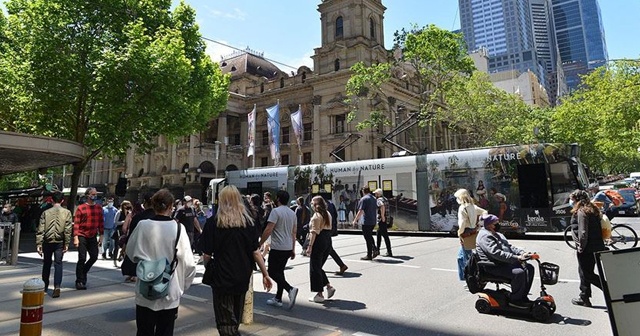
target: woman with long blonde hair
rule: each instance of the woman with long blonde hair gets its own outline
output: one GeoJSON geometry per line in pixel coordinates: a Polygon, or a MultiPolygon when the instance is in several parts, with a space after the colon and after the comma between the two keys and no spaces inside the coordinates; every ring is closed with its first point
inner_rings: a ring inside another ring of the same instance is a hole
{"type": "Polygon", "coordinates": [[[259,249],[258,234],[252,217],[245,200],[235,186],[229,185],[220,190],[216,215],[208,219],[199,241],[199,249],[203,251],[204,263],[210,278],[203,278],[203,282],[212,287],[214,313],[218,331],[222,335],[238,335],[238,329],[245,298],[253,268],[254,262],[258,264],[263,277],[264,288],[268,291],[272,288],[272,282],[269,276],[259,249]]]}
{"type": "MultiPolygon", "coordinates": [[[[454,194],[456,200],[459,205],[458,212],[458,231],[457,231],[460,241],[460,248],[457,257],[458,273],[460,281],[464,281],[464,268],[471,255],[472,251],[476,246],[476,242],[477,234],[479,230],[478,219],[481,215],[487,214],[487,211],[475,205],[474,200],[467,189],[458,189],[454,194]]],[[[465,282],[462,286],[466,286],[465,282]]]]}
{"type": "Polygon", "coordinates": [[[325,299],[323,294],[325,285],[326,286],[329,299],[335,294],[335,288],[331,286],[324,270],[323,266],[327,259],[332,249],[331,233],[332,231],[332,220],[327,208],[327,204],[322,196],[314,196],[311,203],[314,213],[309,223],[310,238],[307,253],[310,257],[310,281],[311,291],[317,293],[315,296],[310,298],[309,302],[323,303],[325,299]]]}

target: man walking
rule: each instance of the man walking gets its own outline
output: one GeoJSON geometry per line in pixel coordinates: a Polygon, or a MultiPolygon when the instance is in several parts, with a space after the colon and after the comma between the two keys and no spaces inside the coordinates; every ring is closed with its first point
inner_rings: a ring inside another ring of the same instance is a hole
{"type": "Polygon", "coordinates": [[[374,191],[374,195],[377,197],[378,217],[377,243],[378,253],[380,248],[381,248],[382,238],[384,238],[385,245],[387,249],[386,257],[393,257],[390,240],[388,232],[388,228],[390,227],[390,221],[389,204],[388,199],[384,197],[382,189],[379,188],[374,191]]]}
{"type": "Polygon", "coordinates": [[[175,218],[177,221],[184,225],[184,226],[189,238],[192,250],[192,252],[195,251],[195,229],[201,234],[202,230],[197,219],[195,210],[193,208],[192,196],[185,195],[183,199],[183,206],[176,211],[175,218]]]}
{"type": "Polygon", "coordinates": [[[103,208],[104,226],[104,240],[102,256],[103,259],[112,258],[116,242],[114,241],[113,236],[116,226],[116,216],[118,209],[114,205],[114,199],[110,196],[107,200],[107,205],[103,208]]]}
{"type": "Polygon", "coordinates": [[[376,198],[372,195],[369,186],[362,188],[363,195],[358,204],[358,211],[353,221],[354,228],[360,218],[364,215],[364,221],[362,226],[362,230],[366,243],[367,251],[367,255],[360,260],[371,260],[376,257],[379,253],[374,241],[373,234],[373,230],[376,224],[377,210],[377,203],[376,198]]]}
{"type": "Polygon", "coordinates": [[[293,260],[295,256],[296,228],[297,220],[295,213],[287,206],[289,201],[289,195],[287,191],[279,190],[276,195],[276,207],[272,209],[267,221],[266,226],[260,240],[260,245],[264,244],[267,239],[271,236],[271,248],[268,258],[268,271],[269,275],[277,284],[277,291],[275,297],[267,300],[267,304],[278,307],[282,307],[282,299],[283,291],[286,290],[289,295],[289,299],[288,310],[294,307],[298,291],[298,288],[292,287],[286,280],[284,272],[287,262],[289,258],[293,260]]]}
{"type": "Polygon", "coordinates": [[[85,191],[86,203],[79,205],[75,213],[73,231],[74,229],[74,245],[78,250],[78,261],[76,267],[76,278],[75,287],[79,290],[86,290],[87,275],[89,270],[96,261],[99,253],[99,248],[102,244],[104,239],[104,223],[103,210],[101,206],[94,201],[97,199],[97,189],[90,187],[85,191]],[[89,254],[89,260],[85,259],[88,252],[89,254]],[[97,239],[98,233],[100,236],[100,243],[97,239]]]}
{"type": "Polygon", "coordinates": [[[71,212],[61,206],[63,195],[61,192],[55,192],[52,197],[54,203],[53,207],[43,212],[40,218],[36,238],[37,251],[40,256],[44,256],[44,261],[42,271],[42,279],[45,284],[45,293],[48,289],[52,259],[52,255],[54,259],[54,289],[52,295],[53,299],[59,297],[63,271],[62,268],[62,261],[63,255],[68,249],[71,237],[72,224],[73,225],[71,212]]]}

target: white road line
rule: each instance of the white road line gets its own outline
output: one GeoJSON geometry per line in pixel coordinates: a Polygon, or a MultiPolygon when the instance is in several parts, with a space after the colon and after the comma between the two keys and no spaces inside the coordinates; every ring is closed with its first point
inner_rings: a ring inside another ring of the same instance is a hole
{"type": "Polygon", "coordinates": [[[351,335],[356,336],[378,336],[378,335],[367,333],[359,332],[357,332],[351,335]]]}
{"type": "Polygon", "coordinates": [[[302,319],[297,318],[285,315],[276,315],[270,314],[265,311],[254,309],[254,313],[267,316],[272,318],[291,322],[316,328],[320,328],[329,331],[336,331],[337,329],[336,327],[324,324],[312,322],[308,320],[302,319]]]}
{"type": "MultiPolygon", "coordinates": [[[[399,264],[391,263],[379,262],[373,261],[374,264],[377,265],[391,266],[400,267],[412,268],[417,269],[422,268],[419,266],[411,265],[399,264]]],[[[366,260],[342,259],[349,262],[366,263],[372,263],[372,261],[366,260]]]]}
{"type": "Polygon", "coordinates": [[[194,301],[202,303],[206,303],[210,301],[207,299],[195,296],[186,294],[183,294],[182,298],[188,299],[194,301]]]}

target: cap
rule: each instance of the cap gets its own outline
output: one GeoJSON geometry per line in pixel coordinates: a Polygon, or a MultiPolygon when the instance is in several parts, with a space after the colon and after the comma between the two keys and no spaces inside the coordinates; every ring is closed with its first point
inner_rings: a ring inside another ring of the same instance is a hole
{"type": "Polygon", "coordinates": [[[374,194],[380,195],[384,193],[383,192],[382,189],[378,188],[379,189],[374,190],[374,194]]]}
{"type": "Polygon", "coordinates": [[[499,219],[497,216],[490,214],[484,214],[486,215],[482,215],[480,218],[483,222],[484,226],[486,226],[488,225],[496,222],[500,220],[499,219]]]}
{"type": "Polygon", "coordinates": [[[188,195],[185,195],[187,196],[183,196],[185,197],[183,198],[185,202],[190,202],[192,199],[192,197],[188,195]]]}
{"type": "Polygon", "coordinates": [[[292,200],[291,202],[290,200],[290,206],[294,206],[297,205],[297,201],[296,200],[292,200]]]}

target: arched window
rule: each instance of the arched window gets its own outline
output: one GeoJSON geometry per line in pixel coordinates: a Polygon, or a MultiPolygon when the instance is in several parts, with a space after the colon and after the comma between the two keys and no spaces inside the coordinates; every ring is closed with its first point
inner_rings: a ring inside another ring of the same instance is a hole
{"type": "Polygon", "coordinates": [[[285,83],[284,78],[281,78],[280,81],[280,88],[284,88],[285,83]]]}
{"type": "Polygon", "coordinates": [[[370,37],[373,39],[377,38],[376,37],[376,24],[373,18],[370,18],[369,22],[370,24],[370,37]]]}
{"type": "Polygon", "coordinates": [[[261,83],[260,88],[260,92],[263,93],[264,91],[264,83],[261,83]]]}
{"type": "Polygon", "coordinates": [[[302,83],[304,83],[306,79],[306,72],[303,72],[302,77],[302,83]]]}
{"type": "Polygon", "coordinates": [[[343,36],[343,20],[342,16],[341,16],[337,18],[335,22],[335,37],[340,38],[344,37],[343,36]]]}
{"type": "Polygon", "coordinates": [[[339,71],[340,69],[340,60],[338,59],[337,58],[334,62],[334,71],[339,71]]]}

